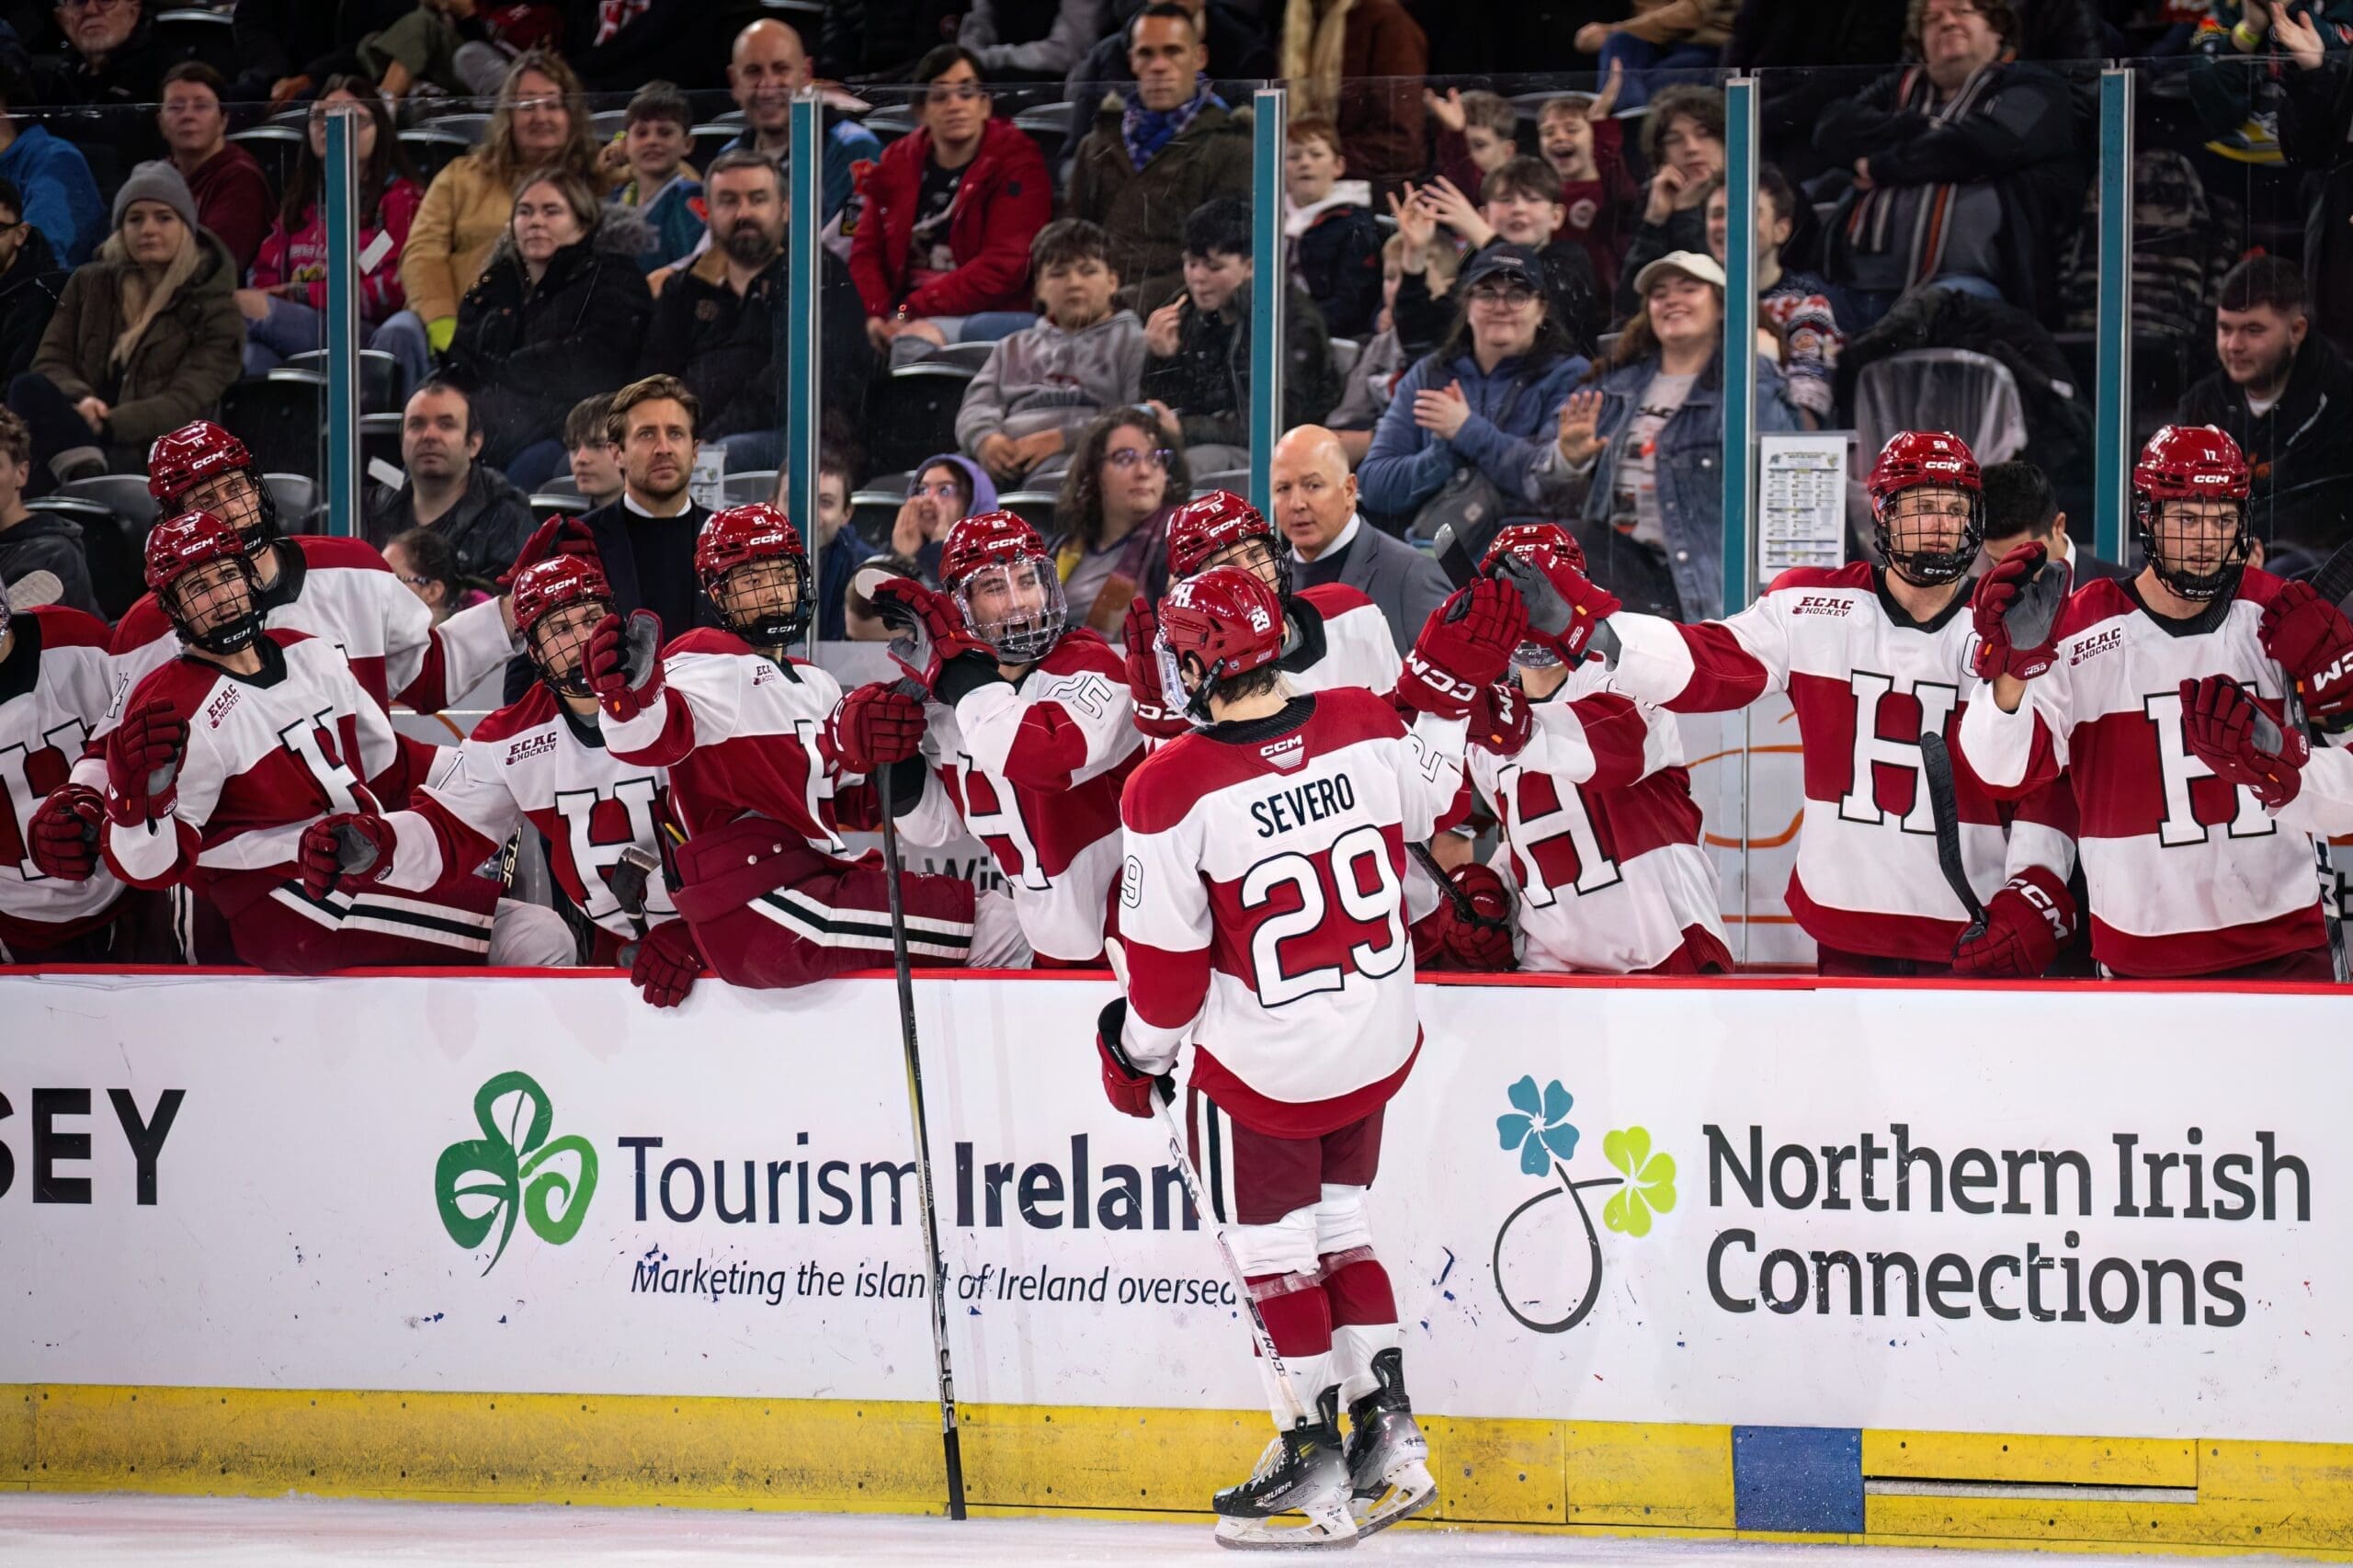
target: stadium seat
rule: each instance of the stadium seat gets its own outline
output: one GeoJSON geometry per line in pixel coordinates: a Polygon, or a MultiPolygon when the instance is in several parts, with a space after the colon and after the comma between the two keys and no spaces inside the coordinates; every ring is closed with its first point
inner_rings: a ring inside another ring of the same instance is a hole
{"type": "Polygon", "coordinates": [[[379,475],[372,472],[379,463],[390,467],[397,481],[402,472],[401,444],[401,415],[394,414],[363,415],[360,424],[362,491],[364,496],[367,485],[379,481],[379,475]]]}
{"type": "Polygon", "coordinates": [[[1969,350],[1938,347],[1894,354],[1866,366],[1857,378],[1854,417],[1861,453],[1876,454],[1893,432],[1908,429],[1946,430],[1963,438],[1982,465],[2011,460],[2024,449],[2027,439],[2023,406],[2016,381],[2007,367],[1993,358],[1969,350]]]}
{"type": "MultiPolygon", "coordinates": [[[[403,369],[395,357],[382,350],[362,349],[359,354],[361,413],[399,413],[404,409],[407,394],[403,369]]],[[[329,369],[330,352],[323,349],[290,356],[285,368],[316,372],[324,380],[329,369]]]]}
{"type": "Polygon", "coordinates": [[[722,491],[728,506],[738,506],[767,502],[774,493],[779,475],[778,470],[764,470],[725,473],[722,483],[722,491]]]}
{"type": "Polygon", "coordinates": [[[849,526],[876,551],[888,551],[891,534],[899,511],[906,500],[905,486],[909,475],[903,473],[878,475],[865,486],[855,491],[850,497],[851,517],[849,526]]]}
{"type": "Polygon", "coordinates": [[[229,133],[227,141],[244,148],[260,165],[274,192],[282,192],[294,169],[306,138],[306,132],[285,125],[267,124],[229,133]]]}
{"type": "Polygon", "coordinates": [[[222,423],[244,441],[265,472],[300,473],[317,480],[322,470],[326,397],[325,377],[314,371],[278,369],[262,378],[246,378],[233,384],[221,399],[222,423]]]}
{"type": "Polygon", "coordinates": [[[238,74],[237,50],[231,14],[194,8],[174,8],[155,13],[150,36],[170,62],[201,61],[231,79],[238,74]]]}
{"type": "Polygon", "coordinates": [[[263,479],[277,505],[281,528],[290,532],[317,531],[308,525],[313,515],[321,505],[318,483],[305,474],[265,472],[263,479]]]}
{"type": "Polygon", "coordinates": [[[537,494],[557,498],[582,499],[575,479],[568,472],[551,476],[540,484],[537,494]]]}
{"type": "Polygon", "coordinates": [[[429,185],[431,179],[451,162],[469,152],[474,143],[473,139],[460,131],[445,129],[435,124],[399,131],[397,138],[418,172],[420,184],[429,185]]]}
{"type": "Polygon", "coordinates": [[[1362,346],[1357,339],[1335,336],[1330,339],[1330,361],[1335,374],[1340,381],[1345,381],[1361,355],[1362,346]]]}
{"type": "Polygon", "coordinates": [[[105,506],[124,524],[125,528],[142,539],[157,519],[158,505],[149,492],[147,480],[142,474],[111,473],[67,482],[57,488],[56,494],[97,503],[105,506]]]}
{"type": "Polygon", "coordinates": [[[1224,490],[1238,494],[1247,494],[1251,475],[1247,468],[1213,471],[1192,475],[1193,492],[1196,496],[1218,490],[1224,490]]]}
{"type": "Polygon", "coordinates": [[[107,619],[119,619],[144,592],[142,551],[147,527],[133,525],[101,502],[82,496],[55,494],[25,502],[28,510],[63,517],[81,526],[85,559],[91,576],[93,594],[107,619]]]}
{"type": "Polygon", "coordinates": [[[447,134],[463,136],[470,146],[481,142],[487,133],[493,117],[489,113],[461,112],[437,116],[424,123],[419,129],[438,130],[447,134]]]}
{"type": "Polygon", "coordinates": [[[1054,511],[1060,496],[1057,489],[1020,489],[999,494],[998,504],[1001,508],[1014,512],[1039,530],[1040,534],[1051,540],[1055,535],[1054,511]]]}
{"type": "Polygon", "coordinates": [[[574,516],[584,514],[591,509],[590,503],[577,494],[555,494],[543,491],[529,495],[528,503],[534,516],[543,521],[551,515],[561,514],[574,516]]]}
{"type": "Polygon", "coordinates": [[[927,358],[895,368],[876,384],[870,423],[869,462],[874,469],[905,471],[938,452],[955,449],[954,420],[973,370],[939,358],[927,358]]]}

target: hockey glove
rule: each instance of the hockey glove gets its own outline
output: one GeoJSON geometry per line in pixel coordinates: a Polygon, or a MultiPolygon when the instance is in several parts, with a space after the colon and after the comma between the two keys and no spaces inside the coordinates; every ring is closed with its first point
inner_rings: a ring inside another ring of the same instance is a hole
{"type": "Polygon", "coordinates": [[[840,701],[827,722],[826,747],[846,773],[871,775],[877,768],[907,760],[917,754],[927,722],[923,703],[894,686],[877,682],[856,687],[840,701]]]}
{"type": "Polygon", "coordinates": [[[305,895],[313,900],[324,899],[347,877],[358,884],[378,883],[392,869],[395,843],[393,829],[382,817],[370,814],[339,813],[325,816],[309,825],[300,840],[297,861],[305,895]]]}
{"type": "Polygon", "coordinates": [[[1435,915],[1438,940],[1449,968],[1476,972],[1503,972],[1517,967],[1512,921],[1514,904],[1509,887],[1494,869],[1472,861],[1457,868],[1449,877],[1453,890],[1440,903],[1435,915]]]}
{"type": "Polygon", "coordinates": [[[665,684],[661,658],[662,625],[655,612],[640,608],[624,620],[619,614],[609,614],[600,620],[592,634],[586,659],[587,682],[607,713],[622,722],[635,718],[660,698],[665,684]]]}
{"type": "Polygon", "coordinates": [[[2031,978],[2045,974],[2076,928],[2078,912],[2064,882],[2049,869],[2035,866],[2008,880],[1984,904],[1984,924],[1976,935],[1956,944],[1952,970],[1956,975],[1975,978],[2031,978]]]}
{"type": "Polygon", "coordinates": [[[1603,623],[1621,608],[1622,600],[1564,562],[1555,562],[1548,573],[1522,556],[1507,553],[1495,564],[1496,574],[1514,584],[1527,608],[1529,639],[1552,647],[1571,667],[1582,663],[1591,643],[1603,623]]]}
{"type": "Polygon", "coordinates": [[[705,966],[687,921],[675,919],[653,926],[636,946],[631,971],[631,983],[639,987],[642,999],[656,1008],[676,1007],[683,1002],[705,966]]]}
{"type": "Polygon", "coordinates": [[[996,662],[995,652],[972,633],[959,600],[909,577],[890,576],[874,585],[869,597],[881,619],[897,632],[889,647],[892,657],[927,691],[937,692],[942,670],[956,659],[975,655],[994,672],[996,662]]]}
{"type": "Polygon", "coordinates": [[[2264,611],[2258,624],[2258,637],[2265,653],[2281,665],[2302,696],[2308,716],[2315,720],[2332,718],[2353,707],[2353,624],[2336,606],[2322,598],[2307,582],[2295,581],[2285,584],[2264,611]]]}
{"type": "Polygon", "coordinates": [[[1471,704],[1468,744],[1501,757],[1513,757],[1527,746],[1532,729],[1532,706],[1519,688],[1508,682],[1499,682],[1483,688],[1471,704]]]}
{"type": "Polygon", "coordinates": [[[1138,1072],[1128,1058],[1121,1041],[1129,1004],[1123,996],[1108,1003],[1098,1016],[1097,1043],[1103,1085],[1110,1104],[1124,1115],[1148,1119],[1155,1114],[1154,1094],[1164,1092],[1173,1097],[1173,1080],[1168,1074],[1154,1074],[1138,1072]]]}
{"type": "Polygon", "coordinates": [[[1147,737],[1164,740],[1186,733],[1192,726],[1181,713],[1168,710],[1158,652],[1156,618],[1149,600],[1141,595],[1130,602],[1121,631],[1127,676],[1133,704],[1135,726],[1147,737]]]}
{"type": "Polygon", "coordinates": [[[28,849],[34,867],[43,876],[75,882],[85,881],[96,872],[99,862],[98,844],[106,817],[105,799],[90,787],[68,783],[52,791],[35,812],[27,827],[28,849]]]}
{"type": "Polygon", "coordinates": [[[108,783],[107,809],[114,821],[128,827],[169,817],[176,800],[176,781],[188,736],[188,727],[165,699],[152,699],[131,710],[105,744],[108,783]]]}
{"type": "Polygon", "coordinates": [[[1972,669],[1986,681],[2006,674],[2024,681],[2044,673],[2053,660],[2058,619],[2068,595],[2072,573],[2064,563],[2046,562],[2046,547],[2029,540],[2013,549],[1982,578],[1972,597],[1972,614],[1979,642],[1972,655],[1972,669]]]}
{"type": "Polygon", "coordinates": [[[2247,788],[2266,808],[2276,811],[2294,799],[2301,788],[2301,770],[2311,756],[2309,740],[2299,731],[2284,730],[2230,677],[2217,675],[2201,680],[2185,679],[2180,687],[2185,741],[2189,750],[2226,782],[2247,788]]]}
{"type": "Polygon", "coordinates": [[[515,580],[529,567],[543,560],[561,555],[585,556],[594,562],[598,558],[592,531],[577,518],[560,516],[542,523],[525,541],[509,569],[495,580],[502,594],[511,591],[515,580]]]}
{"type": "Polygon", "coordinates": [[[1431,615],[1406,660],[1396,688],[1397,700],[1404,706],[1444,719],[1465,719],[1481,690],[1501,680],[1527,628],[1527,611],[1517,589],[1506,579],[1485,577],[1455,593],[1431,615]]]}

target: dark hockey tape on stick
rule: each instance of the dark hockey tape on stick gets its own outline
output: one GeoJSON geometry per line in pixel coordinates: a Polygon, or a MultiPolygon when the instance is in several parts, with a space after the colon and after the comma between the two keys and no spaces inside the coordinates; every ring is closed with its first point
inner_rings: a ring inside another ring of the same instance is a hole
{"type": "Polygon", "coordinates": [[[1944,735],[1932,730],[1924,732],[1919,738],[1923,774],[1928,793],[1939,867],[1948,884],[1969,914],[1972,922],[1960,939],[1965,943],[1983,934],[1986,924],[1984,909],[1967,877],[1961,852],[1953,767],[1944,735]]]}
{"type": "Polygon", "coordinates": [[[1508,930],[1510,922],[1482,915],[1469,895],[1461,890],[1437,860],[1434,854],[1425,844],[1409,841],[1405,846],[1409,855],[1426,874],[1433,880],[1460,919],[1468,924],[1483,929],[1508,930]]]}

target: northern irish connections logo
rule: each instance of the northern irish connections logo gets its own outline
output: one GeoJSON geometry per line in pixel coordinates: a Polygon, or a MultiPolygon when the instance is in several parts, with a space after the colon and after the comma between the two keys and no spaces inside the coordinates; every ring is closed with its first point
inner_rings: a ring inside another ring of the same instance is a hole
{"type": "Polygon", "coordinates": [[[1603,1206],[1602,1226],[1635,1241],[1649,1235],[1654,1215],[1674,1210],[1676,1165],[1669,1153],[1654,1150],[1649,1132],[1639,1125],[1604,1133],[1600,1153],[1618,1175],[1577,1177],[1571,1174],[1581,1135],[1569,1118],[1575,1099],[1557,1079],[1540,1091],[1531,1074],[1511,1085],[1506,1092],[1512,1109],[1495,1119],[1500,1148],[1516,1155],[1522,1173],[1556,1178],[1514,1209],[1496,1233],[1491,1268],[1500,1300],[1516,1321],[1537,1333],[1562,1334],[1584,1320],[1597,1301],[1605,1268],[1602,1250],[1585,1191],[1617,1187],[1603,1206]],[[1571,1211],[1545,1207],[1565,1196],[1571,1211]]]}
{"type": "Polygon", "coordinates": [[[519,1214],[541,1240],[555,1246],[568,1242],[579,1231],[597,1181],[597,1156],[588,1142],[575,1134],[550,1140],[554,1113],[549,1096],[532,1077],[517,1070],[496,1075],[484,1084],[474,1097],[475,1119],[484,1136],[452,1143],[440,1153],[436,1171],[436,1197],[442,1223],[452,1240],[470,1253],[482,1248],[494,1227],[498,1229],[497,1244],[483,1271],[485,1276],[504,1254],[519,1214]]]}

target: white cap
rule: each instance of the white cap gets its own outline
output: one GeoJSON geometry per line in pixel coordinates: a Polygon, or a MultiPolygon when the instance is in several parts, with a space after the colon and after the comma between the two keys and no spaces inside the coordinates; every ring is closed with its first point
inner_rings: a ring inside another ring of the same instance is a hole
{"type": "Polygon", "coordinates": [[[1711,256],[1688,251],[1676,251],[1660,256],[1645,265],[1635,278],[1634,290],[1638,297],[1646,296],[1653,283],[1664,273],[1677,272],[1721,290],[1726,288],[1726,278],[1721,266],[1711,256]]]}

